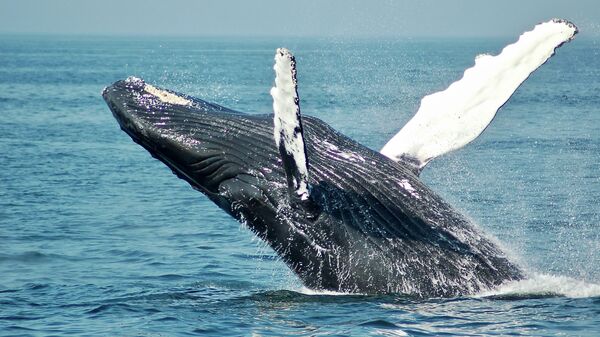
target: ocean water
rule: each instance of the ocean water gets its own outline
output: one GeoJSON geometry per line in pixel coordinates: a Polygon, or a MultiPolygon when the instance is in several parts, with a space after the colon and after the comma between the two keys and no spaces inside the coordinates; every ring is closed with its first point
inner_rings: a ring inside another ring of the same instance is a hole
{"type": "Polygon", "coordinates": [[[0,336],[282,336],[452,336],[481,335],[600,336],[600,41],[580,35],[526,81],[479,139],[467,147],[433,161],[422,174],[422,179],[497,240],[529,273],[530,279],[484,293],[460,298],[419,300],[400,295],[378,296],[316,293],[304,288],[273,252],[243,227],[194,190],[122,133],[99,94],[104,86],[133,74],[150,82],[248,113],[270,113],[273,53],[276,47],[286,46],[297,54],[300,99],[304,114],[317,116],[351,137],[377,150],[414,114],[422,96],[447,87],[471,65],[477,53],[496,53],[514,39],[419,39],[377,40],[146,38],[43,36],[0,36],[0,336]]]}

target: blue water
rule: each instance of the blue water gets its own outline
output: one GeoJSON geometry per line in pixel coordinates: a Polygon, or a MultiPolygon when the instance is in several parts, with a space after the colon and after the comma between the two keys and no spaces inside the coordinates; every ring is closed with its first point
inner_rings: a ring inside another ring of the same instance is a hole
{"type": "Polygon", "coordinates": [[[457,80],[479,52],[497,53],[512,38],[488,40],[367,40],[115,38],[0,36],[0,336],[187,336],[191,335],[256,336],[304,335],[308,336],[535,335],[600,336],[600,41],[581,37],[565,46],[521,87],[481,137],[467,147],[433,161],[421,176],[425,182],[502,243],[511,256],[526,268],[532,279],[488,293],[464,298],[417,300],[400,296],[370,296],[315,293],[305,289],[268,247],[147,153],[120,130],[100,96],[102,87],[133,74],[147,81],[249,113],[271,112],[272,63],[274,48],[285,45],[297,54],[303,114],[315,115],[371,148],[379,149],[415,112],[421,98],[457,80]]]}

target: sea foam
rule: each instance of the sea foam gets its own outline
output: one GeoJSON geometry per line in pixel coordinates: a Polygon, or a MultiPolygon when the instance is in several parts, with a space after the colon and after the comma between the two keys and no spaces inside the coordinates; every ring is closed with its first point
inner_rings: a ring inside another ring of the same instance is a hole
{"type": "Polygon", "coordinates": [[[561,296],[573,298],[600,297],[600,284],[590,283],[582,280],[578,280],[570,277],[554,275],[539,273],[535,273],[529,278],[523,280],[510,282],[503,285],[496,289],[480,293],[476,297],[505,296],[517,296],[521,297],[538,296],[561,296]]]}

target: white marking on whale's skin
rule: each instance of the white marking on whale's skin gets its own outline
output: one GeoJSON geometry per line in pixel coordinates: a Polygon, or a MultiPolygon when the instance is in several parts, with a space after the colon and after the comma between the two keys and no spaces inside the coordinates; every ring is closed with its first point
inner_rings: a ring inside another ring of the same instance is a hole
{"type": "Polygon", "coordinates": [[[275,82],[275,86],[271,89],[270,93],[273,98],[274,122],[274,136],[277,147],[281,146],[279,141],[283,140],[286,151],[292,156],[300,173],[301,180],[296,182],[296,193],[301,200],[307,200],[309,196],[308,185],[308,167],[304,149],[305,147],[302,133],[297,131],[301,129],[300,120],[300,113],[299,100],[297,92],[297,86],[295,62],[293,55],[286,48],[278,48],[275,54],[275,63],[274,68],[276,75],[275,82]]]}
{"type": "Polygon", "coordinates": [[[164,103],[179,105],[191,105],[192,101],[170,92],[155,87],[149,84],[147,84],[140,78],[133,76],[129,76],[125,81],[126,83],[135,85],[144,86],[144,91],[153,96],[154,96],[164,103]]]}
{"type": "Polygon", "coordinates": [[[149,84],[145,84],[144,89],[147,92],[155,96],[163,102],[171,104],[188,106],[192,104],[192,101],[164,90],[159,89],[149,84]]]}
{"type": "Polygon", "coordinates": [[[534,29],[521,35],[518,41],[505,47],[499,55],[495,56],[482,54],[476,57],[474,67],[465,70],[463,78],[453,83],[445,90],[424,97],[416,114],[381,150],[382,154],[396,161],[406,158],[416,161],[420,171],[431,159],[462,147],[478,137],[492,120],[499,109],[530,74],[549,59],[554,53],[555,49],[574,38],[577,28],[571,22],[555,19],[536,25],[534,29]]]}
{"type": "Polygon", "coordinates": [[[330,153],[336,157],[340,157],[345,159],[348,160],[356,162],[365,162],[366,160],[360,155],[354,153],[346,152],[341,151],[337,146],[325,140],[324,139],[321,143],[330,153]]]}

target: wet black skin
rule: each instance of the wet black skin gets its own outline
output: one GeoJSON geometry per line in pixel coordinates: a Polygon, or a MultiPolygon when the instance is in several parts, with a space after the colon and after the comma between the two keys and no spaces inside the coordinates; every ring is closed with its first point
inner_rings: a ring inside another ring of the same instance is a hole
{"type": "Polygon", "coordinates": [[[399,293],[421,297],[448,297],[469,294],[495,287],[505,282],[524,278],[521,269],[509,261],[499,247],[475,226],[421,182],[413,172],[409,163],[397,163],[341,134],[317,118],[306,116],[302,118],[307,155],[309,160],[309,179],[312,199],[307,203],[296,200],[288,193],[286,175],[273,136],[273,116],[245,114],[177,93],[193,103],[185,105],[167,103],[144,90],[144,82],[140,80],[118,81],[104,90],[103,96],[122,129],[136,142],[165,164],[179,177],[204,194],[226,212],[246,225],[258,236],[269,244],[283,261],[294,271],[306,286],[313,289],[360,293],[399,293]]]}

